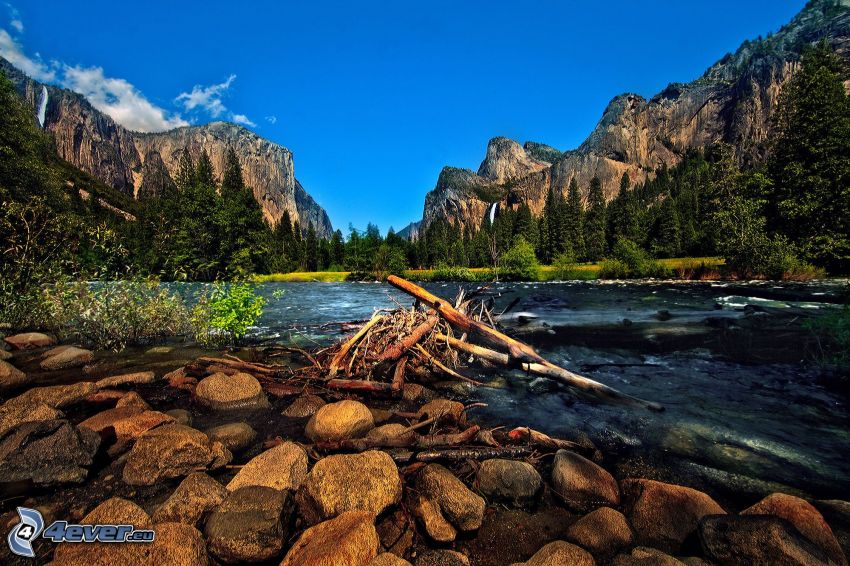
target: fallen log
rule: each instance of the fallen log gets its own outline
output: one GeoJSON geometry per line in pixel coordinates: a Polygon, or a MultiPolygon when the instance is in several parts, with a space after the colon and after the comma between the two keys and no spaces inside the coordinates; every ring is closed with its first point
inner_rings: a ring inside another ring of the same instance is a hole
{"type": "Polygon", "coordinates": [[[576,451],[586,451],[587,447],[571,441],[553,438],[543,433],[527,427],[516,427],[508,433],[508,437],[516,441],[523,441],[535,446],[542,448],[553,449],[566,449],[576,451]]]}
{"type": "MultiPolygon", "coordinates": [[[[663,411],[663,405],[641,399],[621,392],[611,387],[574,373],[553,364],[544,361],[544,363],[523,363],[519,366],[526,372],[550,378],[563,384],[573,389],[611,402],[639,406],[655,411],[663,411]]],[[[463,341],[444,334],[440,333],[436,335],[438,340],[444,341],[450,346],[483,359],[487,361],[509,367],[511,361],[508,355],[463,341]]]]}
{"type": "Polygon", "coordinates": [[[328,373],[331,378],[338,372],[339,365],[353,346],[376,324],[385,318],[380,315],[375,315],[353,336],[343,344],[330,363],[328,373]]]}
{"type": "Polygon", "coordinates": [[[429,331],[431,331],[440,318],[434,315],[430,315],[425,321],[414,328],[411,334],[389,348],[378,358],[378,362],[391,362],[400,358],[406,351],[415,346],[422,340],[429,331]]]}
{"type": "Polygon", "coordinates": [[[500,448],[490,447],[468,447],[422,451],[415,455],[415,460],[422,462],[431,462],[441,460],[457,461],[470,460],[484,460],[494,458],[503,458],[508,459],[525,457],[534,453],[534,448],[527,446],[513,446],[500,448]]]}
{"type": "Polygon", "coordinates": [[[392,393],[395,391],[390,383],[363,380],[349,379],[330,379],[325,385],[328,389],[360,392],[377,393],[392,393]]]}
{"type": "Polygon", "coordinates": [[[479,321],[470,318],[452,306],[450,302],[437,297],[419,286],[397,276],[389,275],[387,282],[434,309],[442,317],[453,326],[465,332],[474,333],[490,344],[507,349],[513,359],[522,361],[544,363],[546,362],[532,347],[509,337],[479,321]]]}
{"type": "Polygon", "coordinates": [[[395,368],[391,387],[394,394],[401,394],[403,390],[406,365],[408,360],[408,356],[403,356],[397,363],[395,368]]]}

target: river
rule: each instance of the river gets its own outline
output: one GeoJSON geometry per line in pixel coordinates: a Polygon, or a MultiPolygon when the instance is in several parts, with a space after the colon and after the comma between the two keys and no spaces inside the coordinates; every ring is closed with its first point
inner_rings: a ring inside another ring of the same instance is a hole
{"type": "MultiPolygon", "coordinates": [[[[824,498],[847,498],[850,493],[850,407],[847,397],[824,385],[821,372],[806,359],[811,335],[799,322],[832,309],[844,285],[840,282],[797,284],[749,283],[570,282],[564,283],[497,283],[491,289],[496,296],[496,313],[518,297],[519,302],[501,321],[553,362],[633,395],[665,405],[665,412],[657,413],[579,399],[562,386],[517,371],[465,369],[468,376],[500,386],[467,390],[470,398],[488,404],[475,415],[486,424],[529,427],[569,439],[585,433],[599,446],[619,475],[643,476],[688,484],[714,492],[758,495],[778,489],[824,498]]],[[[411,299],[387,285],[375,283],[266,283],[259,288],[269,302],[253,338],[312,346],[340,339],[337,327],[320,328],[321,323],[369,318],[375,309],[411,304],[411,299]]],[[[426,284],[430,292],[453,299],[460,284],[426,284]]]]}

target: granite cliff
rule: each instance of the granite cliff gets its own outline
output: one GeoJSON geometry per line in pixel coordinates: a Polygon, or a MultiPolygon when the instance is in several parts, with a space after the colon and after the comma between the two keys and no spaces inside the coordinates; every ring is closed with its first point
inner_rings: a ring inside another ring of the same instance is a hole
{"type": "Polygon", "coordinates": [[[676,165],[689,150],[703,148],[716,142],[725,142],[733,145],[741,162],[757,162],[763,158],[764,144],[770,133],[771,116],[783,85],[797,68],[805,46],[825,38],[843,58],[850,60],[850,0],[812,0],[789,24],[767,38],[746,42],[713,65],[699,79],[686,84],[674,83],[648,100],[636,94],[621,94],[611,101],[593,131],[578,148],[563,152],[536,142],[519,143],[499,136],[489,141],[486,155],[477,172],[449,167],[443,169],[433,190],[426,195],[421,230],[438,218],[477,228],[495,208],[527,203],[535,215],[541,214],[550,187],[565,194],[571,179],[575,178],[581,190],[585,191],[594,175],[600,177],[607,199],[614,198],[622,175],[627,172],[633,183],[643,182],[660,167],[676,165]]]}
{"type": "Polygon", "coordinates": [[[251,186],[267,220],[271,223],[277,222],[285,211],[305,229],[311,223],[322,237],[331,237],[332,226],[326,213],[304,189],[295,177],[292,153],[288,149],[264,139],[243,127],[230,123],[216,122],[205,125],[184,127],[158,133],[139,133],[128,130],[92,106],[83,96],[69,90],[37,83],[0,57],[0,68],[15,85],[19,93],[31,107],[41,127],[53,137],[58,156],[110,186],[135,198],[155,198],[166,184],[173,183],[179,155],[185,147],[196,161],[202,150],[206,150],[210,157],[217,177],[222,175],[227,148],[233,147],[239,158],[246,183],[251,186]]]}

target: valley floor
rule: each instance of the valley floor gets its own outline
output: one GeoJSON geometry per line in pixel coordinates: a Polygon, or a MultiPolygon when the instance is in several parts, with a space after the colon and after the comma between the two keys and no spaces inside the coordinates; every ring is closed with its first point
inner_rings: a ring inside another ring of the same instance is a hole
{"type": "MultiPolygon", "coordinates": [[[[678,278],[691,279],[690,274],[701,269],[712,274],[712,278],[720,279],[719,270],[724,261],[717,257],[686,257],[656,260],[663,266],[674,273],[678,278]]],[[[345,282],[352,272],[348,271],[331,271],[309,272],[296,271],[288,273],[277,273],[266,275],[255,275],[255,281],[260,282],[345,282]]],[[[599,262],[576,263],[564,273],[559,273],[557,266],[547,265],[540,267],[538,281],[542,282],[564,280],[589,280],[598,279],[602,266],[599,262]]],[[[410,269],[405,271],[403,276],[408,280],[421,281],[431,281],[436,280],[437,269],[410,269]]],[[[491,280],[491,268],[470,268],[469,271],[480,281],[491,280]]]]}

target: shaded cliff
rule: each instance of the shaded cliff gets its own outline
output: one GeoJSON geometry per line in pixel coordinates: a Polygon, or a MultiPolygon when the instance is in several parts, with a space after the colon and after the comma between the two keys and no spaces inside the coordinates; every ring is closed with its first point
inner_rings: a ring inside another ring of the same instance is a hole
{"type": "Polygon", "coordinates": [[[96,109],[82,96],[69,90],[41,84],[29,78],[0,57],[0,68],[15,85],[19,93],[32,108],[42,128],[53,136],[58,156],[110,186],[136,198],[155,198],[167,186],[174,183],[179,153],[186,147],[195,161],[205,149],[211,158],[215,174],[222,177],[227,149],[232,146],[239,159],[247,186],[251,186],[267,220],[271,223],[277,222],[285,211],[305,229],[311,222],[320,236],[331,237],[332,226],[326,213],[304,189],[295,177],[292,154],[288,149],[264,139],[243,127],[231,123],[217,122],[201,126],[190,126],[159,133],[137,133],[120,126],[110,117],[96,109]]]}
{"type": "Polygon", "coordinates": [[[539,143],[528,142],[523,146],[505,138],[495,138],[489,141],[486,156],[477,173],[464,169],[444,168],[433,190],[426,195],[423,216],[423,228],[439,217],[467,226],[480,227],[492,202],[505,206],[526,202],[535,214],[540,215],[550,187],[565,194],[571,179],[575,178],[581,190],[586,191],[592,178],[599,176],[607,199],[616,196],[621,176],[627,172],[633,183],[642,183],[660,167],[676,165],[689,150],[703,148],[717,142],[732,143],[741,162],[758,162],[764,158],[764,142],[769,138],[771,117],[783,85],[796,69],[805,46],[825,38],[842,58],[850,60],[850,0],[813,0],[788,24],[777,33],[756,41],[748,41],[713,65],[698,79],[688,84],[672,84],[649,100],[635,94],[622,94],[609,103],[596,127],[578,148],[563,153],[539,143]]]}

